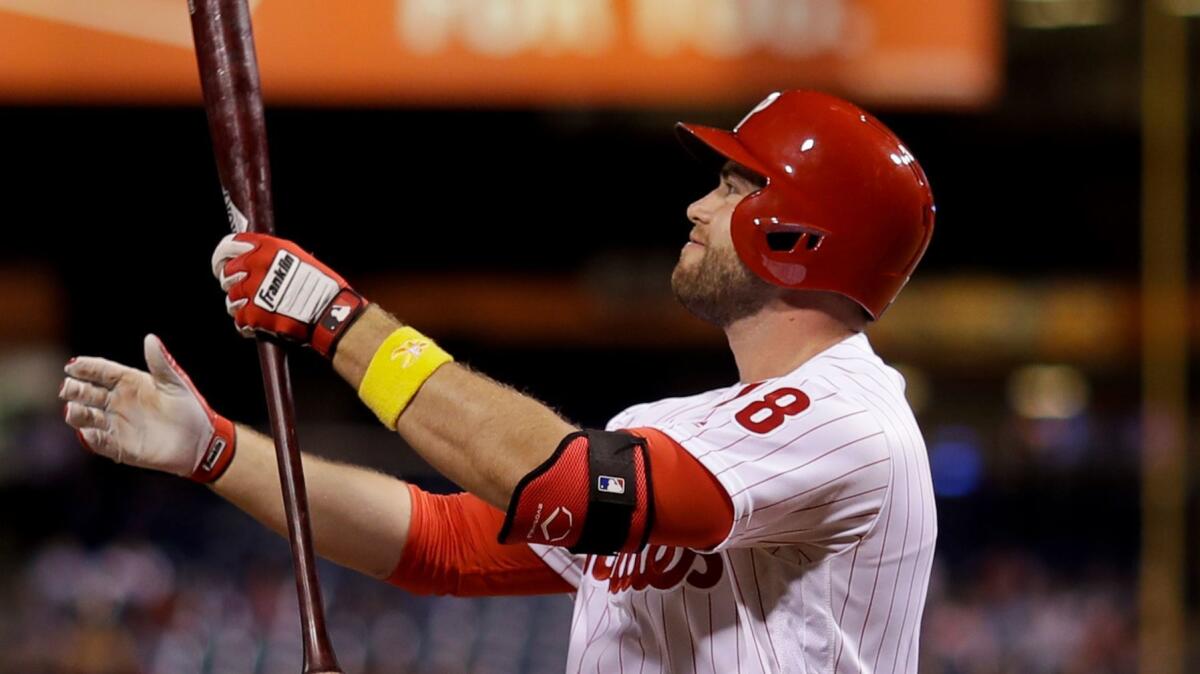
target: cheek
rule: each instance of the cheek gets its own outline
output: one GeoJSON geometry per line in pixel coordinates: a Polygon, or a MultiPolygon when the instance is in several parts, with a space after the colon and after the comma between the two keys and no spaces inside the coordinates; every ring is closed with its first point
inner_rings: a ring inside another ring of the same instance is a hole
{"type": "Polygon", "coordinates": [[[710,226],[708,234],[710,245],[717,248],[732,248],[731,227],[732,215],[736,205],[732,204],[721,208],[715,213],[710,226]]]}

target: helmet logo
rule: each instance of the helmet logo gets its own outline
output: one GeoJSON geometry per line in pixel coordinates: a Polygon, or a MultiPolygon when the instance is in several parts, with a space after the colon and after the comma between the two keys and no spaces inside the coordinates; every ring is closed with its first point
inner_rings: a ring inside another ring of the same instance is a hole
{"type": "Polygon", "coordinates": [[[733,132],[737,133],[740,129],[751,117],[767,108],[771,105],[780,97],[781,93],[777,91],[770,94],[764,99],[754,108],[734,127],[733,132]]]}

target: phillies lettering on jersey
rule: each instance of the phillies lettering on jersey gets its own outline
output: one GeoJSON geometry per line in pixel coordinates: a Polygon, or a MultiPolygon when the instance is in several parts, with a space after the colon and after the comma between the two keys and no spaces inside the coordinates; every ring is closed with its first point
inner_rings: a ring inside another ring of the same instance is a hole
{"type": "Polygon", "coordinates": [[[609,429],[649,427],[663,431],[698,459],[725,486],[734,506],[734,524],[725,542],[707,551],[651,546],[637,553],[601,557],[572,555],[562,548],[532,545],[545,562],[577,589],[568,672],[850,673],[916,673],[918,638],[938,527],[924,442],[904,395],[904,379],[874,354],[865,335],[855,335],[824,351],[786,376],[633,407],[611,420],[609,429]]]}
{"type": "Polygon", "coordinates": [[[639,553],[621,553],[615,556],[599,557],[589,554],[584,563],[584,573],[591,575],[596,581],[608,581],[608,591],[614,594],[629,589],[641,590],[650,587],[662,590],[670,590],[684,582],[698,589],[712,588],[723,576],[723,564],[719,555],[699,553],[692,550],[651,545],[639,553]]]}

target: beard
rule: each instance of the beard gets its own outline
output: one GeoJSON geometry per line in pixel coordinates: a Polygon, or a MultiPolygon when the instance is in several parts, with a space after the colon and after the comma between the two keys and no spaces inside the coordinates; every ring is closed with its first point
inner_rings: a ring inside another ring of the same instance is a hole
{"type": "Polygon", "coordinates": [[[742,263],[733,248],[712,248],[706,247],[700,260],[685,265],[682,259],[677,264],[671,276],[672,289],[678,301],[693,315],[722,329],[740,319],[757,313],[774,297],[777,289],[755,275],[742,263]]]}

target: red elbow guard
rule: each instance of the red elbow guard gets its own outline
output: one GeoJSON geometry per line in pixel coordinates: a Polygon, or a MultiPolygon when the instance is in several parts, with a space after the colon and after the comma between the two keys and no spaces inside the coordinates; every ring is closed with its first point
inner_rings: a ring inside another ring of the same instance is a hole
{"type": "Polygon", "coordinates": [[[514,491],[499,538],[502,543],[527,543],[562,546],[577,554],[608,554],[637,551],[646,545],[653,522],[653,494],[645,439],[621,432],[583,431],[568,435],[550,458],[523,478],[514,491]]]}

